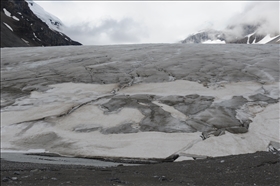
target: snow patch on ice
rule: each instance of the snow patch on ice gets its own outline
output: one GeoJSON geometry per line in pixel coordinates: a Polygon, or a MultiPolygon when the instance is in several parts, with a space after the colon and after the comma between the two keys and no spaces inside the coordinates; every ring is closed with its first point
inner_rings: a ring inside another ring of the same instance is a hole
{"type": "Polygon", "coordinates": [[[63,103],[65,104],[59,103],[54,103],[50,104],[46,104],[36,107],[29,108],[25,110],[23,110],[5,111],[1,112],[1,126],[4,126],[12,124],[20,123],[22,122],[36,120],[52,116],[57,116],[64,113],[68,110],[72,108],[74,105],[69,103],[63,103]]]}
{"type": "Polygon", "coordinates": [[[240,109],[236,110],[236,118],[240,120],[240,122],[244,121],[248,119],[252,120],[256,115],[257,114],[263,111],[267,105],[267,103],[263,102],[253,103],[249,102],[249,103],[244,104],[240,109]]]}
{"type": "Polygon", "coordinates": [[[153,103],[159,106],[164,110],[170,113],[173,117],[182,121],[184,121],[188,119],[188,117],[184,114],[177,110],[173,107],[165,104],[163,104],[157,101],[153,101],[153,103]]]}
{"type": "Polygon", "coordinates": [[[40,107],[43,105],[51,105],[57,102],[65,104],[77,104],[87,102],[91,100],[95,100],[101,96],[111,95],[111,90],[117,87],[117,84],[110,84],[104,85],[94,84],[72,83],[63,83],[61,84],[49,85],[50,89],[45,92],[32,91],[30,96],[21,98],[16,100],[14,104],[3,109],[4,112],[13,111],[21,111],[34,108],[35,107],[40,107]]]}
{"type": "MultiPolygon", "coordinates": [[[[101,103],[105,103],[113,90],[117,88],[118,84],[107,84],[103,85],[95,84],[71,83],[64,83],[60,84],[50,85],[50,89],[44,92],[33,91],[30,96],[17,100],[13,105],[4,108],[1,114],[1,149],[8,149],[21,150],[35,148],[30,142],[35,143],[40,134],[55,136],[60,140],[59,145],[51,143],[40,147],[63,155],[74,156],[101,156],[147,158],[165,158],[174,153],[180,154],[181,158],[179,160],[187,159],[194,156],[220,156],[253,152],[261,150],[265,151],[270,141],[279,142],[279,108],[279,104],[270,105],[268,106],[264,103],[255,104],[247,103],[237,111],[237,117],[242,120],[244,118],[251,118],[253,122],[250,124],[249,133],[237,134],[226,133],[222,136],[212,137],[202,140],[200,136],[201,132],[189,133],[178,133],[144,132],[121,134],[101,134],[100,129],[115,127],[125,124],[130,123],[137,128],[137,125],[144,117],[139,110],[130,108],[125,108],[113,113],[106,113],[98,107],[101,103]],[[69,110],[76,108],[74,112],[69,112],[69,110]],[[81,129],[86,132],[79,132],[81,129]]],[[[172,95],[183,95],[198,94],[202,96],[211,96],[215,97],[215,101],[221,101],[229,99],[233,96],[248,96],[253,95],[259,92],[265,93],[267,91],[271,92],[267,96],[279,98],[279,82],[266,85],[250,82],[225,83],[218,89],[211,87],[207,88],[196,82],[192,82],[184,80],[177,80],[172,82],[156,83],[146,83],[134,85],[115,93],[119,95],[125,94],[130,95],[143,94],[167,96],[172,95]]],[[[154,101],[153,103],[159,106],[176,118],[183,121],[188,118],[179,111],[170,106],[154,101]]]]}
{"type": "Polygon", "coordinates": [[[157,132],[144,132],[129,134],[112,134],[104,135],[98,132],[92,133],[86,133],[83,135],[73,134],[71,138],[75,140],[75,144],[76,148],[72,150],[73,155],[98,156],[126,157],[143,158],[165,158],[169,156],[180,149],[184,148],[186,145],[196,139],[200,140],[199,133],[170,133],[172,134],[157,132]]]}
{"type": "Polygon", "coordinates": [[[104,113],[98,106],[92,105],[85,105],[74,112],[65,117],[58,119],[54,121],[58,127],[64,130],[75,131],[75,129],[81,129],[104,128],[109,128],[121,125],[121,124],[132,123],[139,123],[143,118],[144,117],[139,110],[135,109],[123,108],[120,112],[111,114],[104,114],[104,113]]]}
{"type": "Polygon", "coordinates": [[[27,130],[26,124],[18,125],[1,126],[1,147],[4,151],[5,149],[24,150],[24,148],[30,149],[33,145],[29,142],[36,143],[37,135],[42,134],[56,134],[61,141],[59,146],[52,143],[43,145],[46,150],[68,156],[81,156],[90,157],[94,156],[119,157],[148,158],[165,158],[181,149],[183,149],[195,140],[201,140],[199,132],[193,133],[173,133],[151,132],[145,132],[122,134],[103,134],[98,131],[81,133],[68,130],[66,130],[59,125],[48,124],[40,122],[33,125],[27,130]],[[22,145],[18,146],[15,142],[18,142],[22,145]],[[22,130],[26,130],[26,133],[21,133],[22,130]],[[71,147],[67,146],[71,143],[71,147]]]}
{"type": "Polygon", "coordinates": [[[212,137],[198,143],[191,148],[186,151],[180,154],[183,155],[194,154],[204,156],[213,156],[211,157],[219,156],[223,156],[248,153],[253,153],[257,151],[266,151],[270,141],[280,142],[279,133],[279,104],[274,104],[266,107],[263,112],[259,112],[253,120],[249,128],[249,132],[242,134],[235,134],[227,133],[224,135],[216,137],[212,137]]]}

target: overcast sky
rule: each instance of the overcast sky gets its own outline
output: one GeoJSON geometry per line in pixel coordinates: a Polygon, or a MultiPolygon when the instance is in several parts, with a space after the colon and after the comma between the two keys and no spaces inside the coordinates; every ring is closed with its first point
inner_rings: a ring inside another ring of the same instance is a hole
{"type": "Polygon", "coordinates": [[[174,43],[184,39],[190,34],[206,28],[223,29],[228,25],[229,20],[236,15],[241,14],[252,1],[227,1],[221,2],[205,1],[207,2],[199,1],[155,1],[151,2],[139,1],[87,1],[53,1],[34,1],[48,12],[58,17],[67,28],[65,32],[71,38],[80,42],[85,45],[129,44],[136,43],[174,43]]]}

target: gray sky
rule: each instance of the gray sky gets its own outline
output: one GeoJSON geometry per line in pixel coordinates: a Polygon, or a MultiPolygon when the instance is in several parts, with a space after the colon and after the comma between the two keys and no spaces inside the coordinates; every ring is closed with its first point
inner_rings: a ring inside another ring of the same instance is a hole
{"type": "Polygon", "coordinates": [[[80,42],[85,45],[129,44],[136,43],[174,43],[184,39],[190,34],[206,28],[213,28],[219,30],[225,29],[231,19],[243,12],[251,1],[227,1],[221,2],[205,1],[154,1],[150,2],[140,1],[66,1],[34,1],[48,12],[59,18],[67,28],[65,32],[71,38],[80,42]]]}

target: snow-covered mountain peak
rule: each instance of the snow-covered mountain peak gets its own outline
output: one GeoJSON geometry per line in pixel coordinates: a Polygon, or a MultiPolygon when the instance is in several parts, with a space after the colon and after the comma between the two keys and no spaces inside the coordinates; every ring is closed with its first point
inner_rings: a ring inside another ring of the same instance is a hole
{"type": "Polygon", "coordinates": [[[50,29],[55,30],[60,32],[64,30],[64,26],[61,20],[55,16],[47,12],[39,5],[32,0],[26,0],[26,3],[27,1],[29,7],[36,16],[48,25],[50,29]]]}

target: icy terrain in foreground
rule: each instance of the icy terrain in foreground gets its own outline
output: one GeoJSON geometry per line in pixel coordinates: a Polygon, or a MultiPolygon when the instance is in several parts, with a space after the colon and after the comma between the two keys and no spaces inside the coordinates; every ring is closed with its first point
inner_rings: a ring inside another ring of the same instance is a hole
{"type": "Polygon", "coordinates": [[[211,156],[220,156],[265,151],[273,147],[277,149],[280,141],[279,136],[279,45],[192,45],[170,44],[144,44],[142,45],[53,47],[37,48],[2,48],[1,60],[1,151],[26,151],[32,149],[42,149],[68,156],[104,157],[157,158],[165,158],[173,154],[180,154],[179,161],[192,157],[211,156]]]}

